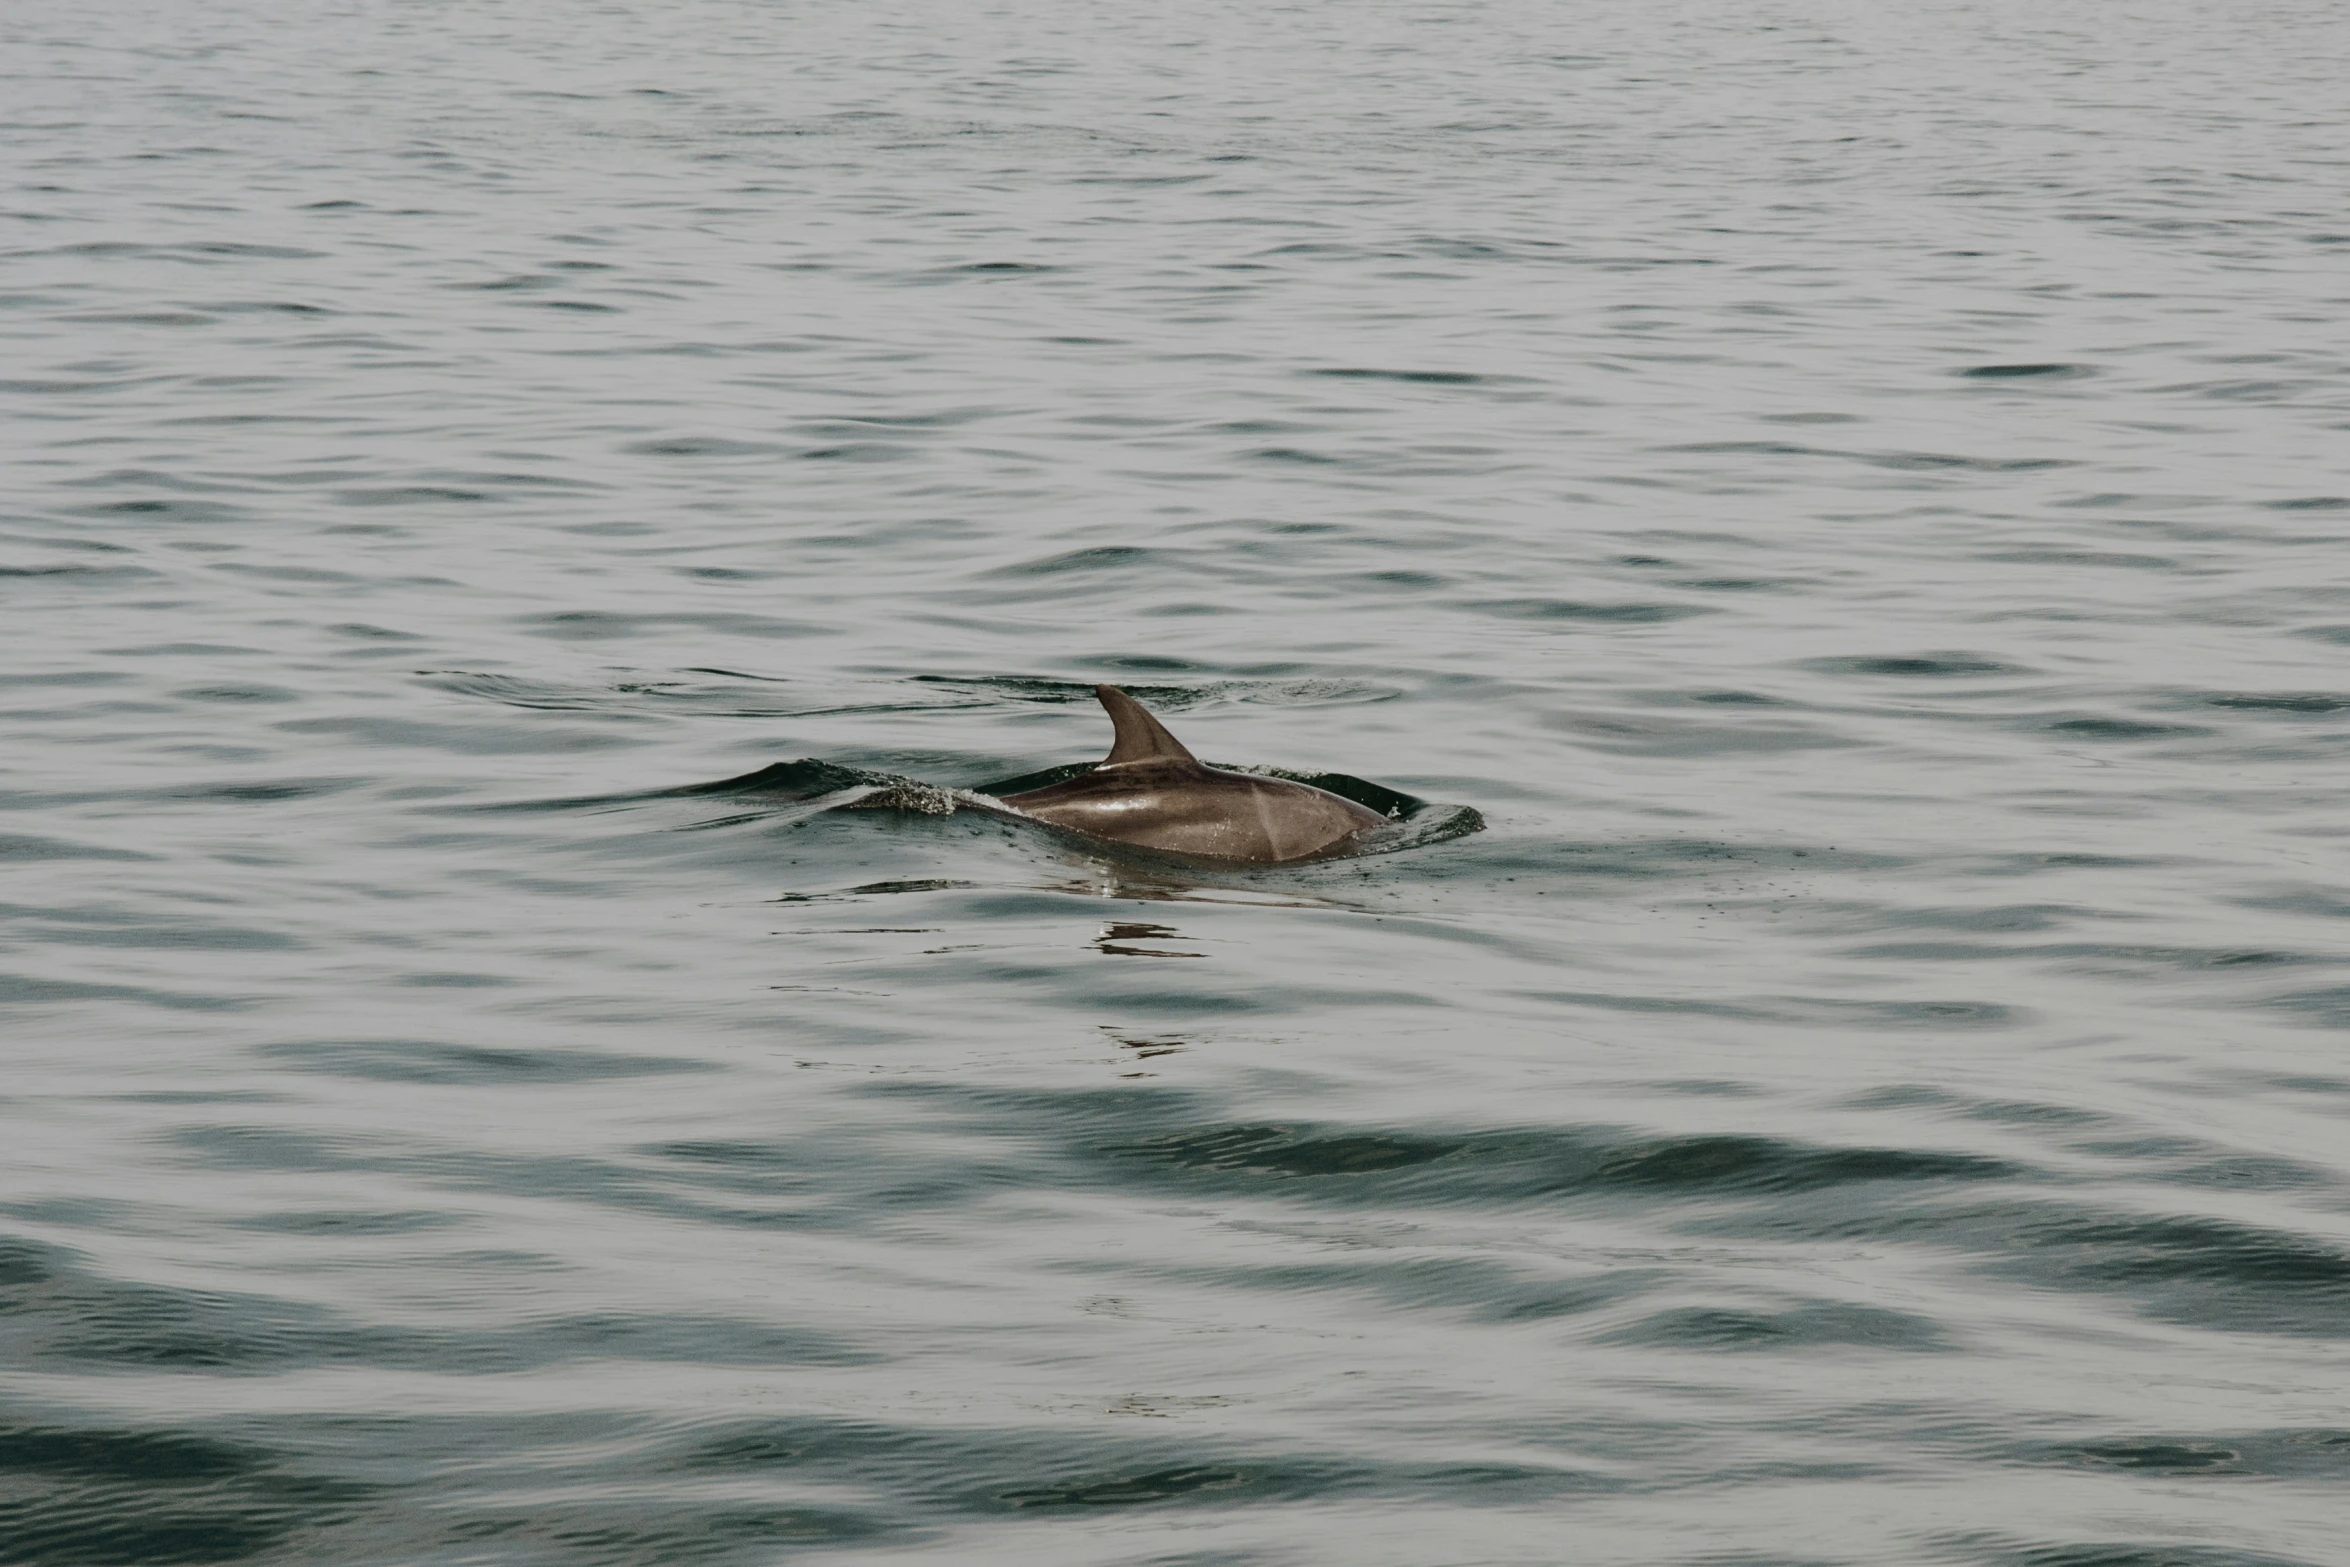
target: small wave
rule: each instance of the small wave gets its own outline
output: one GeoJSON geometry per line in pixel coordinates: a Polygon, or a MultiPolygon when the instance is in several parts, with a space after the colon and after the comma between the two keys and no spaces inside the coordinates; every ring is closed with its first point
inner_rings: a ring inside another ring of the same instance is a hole
{"type": "Polygon", "coordinates": [[[2057,362],[1987,364],[1969,367],[1955,373],[1966,379],[2003,381],[2024,380],[2067,380],[2084,378],[2095,373],[2090,367],[2082,364],[2057,362]]]}

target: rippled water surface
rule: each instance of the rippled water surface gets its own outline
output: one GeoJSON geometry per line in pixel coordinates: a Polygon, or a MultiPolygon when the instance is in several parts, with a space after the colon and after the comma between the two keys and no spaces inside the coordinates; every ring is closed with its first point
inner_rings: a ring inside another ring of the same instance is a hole
{"type": "Polygon", "coordinates": [[[1698,1563],[2159,1567],[2341,1563],[2350,1472],[2350,821],[2350,126],[2337,4],[1308,4],[1268,8],[672,0],[320,3],[14,0],[0,15],[0,916],[0,1560],[33,1563],[1698,1563]],[[1099,680],[1133,689],[1205,758],[1363,780],[1487,830],[1295,869],[1183,871],[938,805],[959,790],[1100,756],[1099,680]]]}

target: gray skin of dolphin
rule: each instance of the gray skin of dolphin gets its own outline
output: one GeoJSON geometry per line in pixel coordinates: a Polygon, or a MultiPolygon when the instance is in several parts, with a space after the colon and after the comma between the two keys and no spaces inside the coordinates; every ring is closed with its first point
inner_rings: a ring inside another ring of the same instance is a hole
{"type": "Polygon", "coordinates": [[[1058,784],[1006,798],[1001,803],[1025,815],[1098,838],[1184,855],[1244,863],[1271,864],[1314,858],[1342,850],[1353,838],[1388,823],[1381,815],[1330,792],[1303,783],[1220,770],[1203,765],[1138,702],[1120,689],[1102,684],[1094,691],[1113,721],[1116,740],[1106,759],[1088,772],[1058,784]]]}

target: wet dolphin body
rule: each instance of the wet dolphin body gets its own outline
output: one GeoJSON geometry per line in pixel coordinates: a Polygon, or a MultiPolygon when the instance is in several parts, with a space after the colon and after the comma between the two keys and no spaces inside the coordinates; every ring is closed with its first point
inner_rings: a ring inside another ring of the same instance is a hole
{"type": "Polygon", "coordinates": [[[1106,759],[1087,772],[1056,785],[1004,798],[1004,804],[1028,816],[1099,838],[1168,852],[1246,863],[1280,863],[1327,855],[1387,819],[1335,794],[1303,783],[1220,770],[1203,765],[1139,703],[1118,688],[1104,685],[1094,689],[1114,724],[1115,742],[1106,759]]]}

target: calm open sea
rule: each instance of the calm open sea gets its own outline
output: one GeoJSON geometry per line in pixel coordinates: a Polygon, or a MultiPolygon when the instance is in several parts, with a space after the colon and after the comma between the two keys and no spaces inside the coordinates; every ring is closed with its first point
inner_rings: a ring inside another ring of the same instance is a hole
{"type": "Polygon", "coordinates": [[[2350,11],[2334,0],[1109,3],[803,0],[8,0],[0,37],[0,1561],[46,1567],[863,1563],[2307,1567],[2350,1557],[2350,11]],[[1208,759],[1362,778],[1486,830],[1307,868],[1184,875],[964,812],[822,809],[843,778],[969,787],[1102,754],[1096,680],[1128,686],[1208,759]]]}

